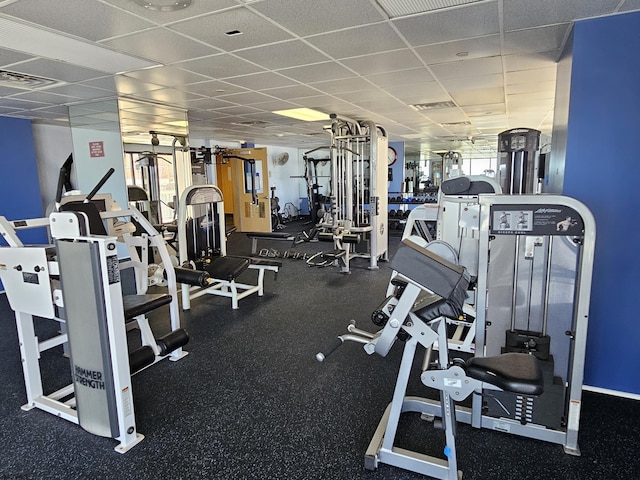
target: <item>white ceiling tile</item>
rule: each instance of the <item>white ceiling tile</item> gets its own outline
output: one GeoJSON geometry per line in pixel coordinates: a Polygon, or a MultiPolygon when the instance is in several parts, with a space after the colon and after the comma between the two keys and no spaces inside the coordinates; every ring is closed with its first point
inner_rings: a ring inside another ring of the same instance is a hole
{"type": "Polygon", "coordinates": [[[386,92],[400,99],[405,100],[410,99],[412,104],[417,103],[428,103],[432,101],[437,101],[444,98],[449,99],[447,93],[438,82],[425,82],[421,84],[392,86],[385,88],[386,92]]]}
{"type": "Polygon", "coordinates": [[[251,105],[252,107],[271,112],[271,111],[288,109],[297,107],[297,104],[283,100],[275,100],[273,99],[269,101],[253,104],[251,105]]]}
{"type": "Polygon", "coordinates": [[[231,106],[235,106],[232,103],[221,100],[218,98],[202,98],[204,99],[199,99],[188,101],[189,109],[193,108],[205,110],[209,110],[214,109],[231,106]]]}
{"type": "Polygon", "coordinates": [[[217,80],[210,80],[208,81],[191,84],[175,86],[178,89],[192,93],[206,96],[213,97],[235,93],[246,92],[245,88],[225,82],[217,80]]]}
{"type": "Polygon", "coordinates": [[[320,49],[332,57],[338,59],[363,55],[385,51],[407,48],[405,43],[389,25],[383,23],[379,24],[355,28],[307,38],[306,40],[320,49]]]}
{"type": "Polygon", "coordinates": [[[208,80],[208,77],[191,72],[172,66],[162,66],[162,67],[140,70],[134,72],[130,72],[124,75],[135,78],[141,81],[166,86],[177,86],[185,84],[195,83],[208,80]]]}
{"type": "Polygon", "coordinates": [[[487,88],[475,90],[467,90],[456,92],[450,92],[455,101],[462,107],[474,105],[484,105],[504,102],[505,95],[503,86],[498,88],[487,88]]]}
{"type": "Polygon", "coordinates": [[[343,79],[320,82],[314,82],[309,85],[328,94],[332,94],[352,92],[360,91],[377,90],[376,86],[370,84],[370,83],[363,81],[359,78],[351,78],[347,79],[343,79]]]}
{"type": "Polygon", "coordinates": [[[522,70],[526,70],[539,68],[552,67],[556,65],[560,52],[559,50],[550,51],[515,55],[507,55],[504,57],[505,63],[505,67],[507,72],[522,70]]]}
{"type": "Polygon", "coordinates": [[[390,102],[394,104],[398,103],[397,101],[385,93],[378,90],[379,91],[371,91],[351,92],[347,93],[337,94],[335,96],[348,102],[357,103],[365,101],[374,101],[381,105],[381,106],[385,104],[390,102]]]}
{"type": "Polygon", "coordinates": [[[640,10],[640,0],[624,0],[624,2],[622,5],[619,9],[620,12],[625,12],[635,10],[640,10]]]}
{"type": "Polygon", "coordinates": [[[532,81],[533,82],[506,85],[506,91],[507,95],[523,93],[528,93],[548,91],[554,92],[556,83],[555,81],[538,82],[532,81]]]}
{"type": "Polygon", "coordinates": [[[46,92],[55,93],[61,95],[65,95],[69,97],[79,98],[87,100],[103,97],[108,97],[113,95],[113,91],[104,90],[77,84],[68,84],[66,85],[61,85],[58,87],[48,88],[46,92]]]}
{"type": "Polygon", "coordinates": [[[420,47],[416,47],[416,51],[428,65],[448,62],[452,62],[464,59],[468,60],[476,58],[497,56],[501,54],[501,50],[500,35],[489,35],[489,36],[457,41],[442,43],[420,47]],[[467,55],[463,56],[456,55],[465,51],[467,55]]]}
{"type": "Polygon", "coordinates": [[[555,81],[556,77],[556,66],[550,67],[526,70],[521,70],[513,72],[505,72],[506,85],[536,82],[555,81]]]}
{"type": "Polygon", "coordinates": [[[31,59],[35,58],[34,56],[19,52],[2,48],[0,48],[0,67],[4,68],[5,67],[14,63],[20,62],[31,59]]]}
{"type": "Polygon", "coordinates": [[[115,79],[113,75],[88,80],[87,81],[79,82],[79,84],[90,87],[109,91],[110,92],[116,92],[116,84],[115,79]]]}
{"type": "Polygon", "coordinates": [[[262,72],[260,73],[234,77],[227,79],[226,82],[249,89],[256,90],[261,90],[280,87],[297,84],[296,81],[273,72],[262,72]]]}
{"type": "Polygon", "coordinates": [[[193,95],[183,91],[171,88],[165,88],[156,90],[138,93],[133,96],[146,100],[147,100],[186,107],[188,101],[203,98],[202,96],[197,95],[193,95]]]}
{"type": "Polygon", "coordinates": [[[154,26],[154,24],[123,11],[93,0],[68,0],[53,2],[44,2],[40,0],[22,0],[2,8],[0,12],[41,25],[48,25],[55,24],[56,30],[94,41],[125,34],[136,32],[154,26]]]}
{"type": "Polygon", "coordinates": [[[197,42],[164,28],[159,27],[154,29],[141,32],[101,42],[122,52],[127,53],[156,61],[165,64],[177,62],[188,59],[206,56],[221,52],[220,50],[197,42]]]}
{"type": "Polygon", "coordinates": [[[433,77],[425,67],[409,69],[380,74],[364,75],[365,78],[381,88],[396,87],[407,85],[416,85],[434,81],[433,77]]]}
{"type": "Polygon", "coordinates": [[[104,2],[113,5],[137,15],[143,18],[158,24],[167,24],[176,22],[187,18],[222,10],[231,7],[237,7],[238,3],[233,0],[199,0],[192,2],[188,8],[169,12],[165,11],[156,11],[145,8],[129,0],[101,0],[104,2]]]}
{"type": "Polygon", "coordinates": [[[249,91],[250,92],[245,92],[229,94],[226,94],[219,97],[222,100],[238,104],[245,105],[250,105],[258,103],[261,103],[274,100],[269,96],[262,93],[249,91]]]}
{"type": "Polygon", "coordinates": [[[32,60],[12,66],[11,70],[17,72],[29,74],[66,82],[78,82],[100,77],[104,77],[104,72],[76,66],[67,63],[41,58],[32,60]]]}
{"type": "Polygon", "coordinates": [[[566,23],[564,24],[507,32],[504,35],[504,43],[503,54],[510,54],[534,52],[540,52],[554,50],[559,50],[563,45],[566,36],[570,28],[570,24],[566,23]]]}
{"type": "Polygon", "coordinates": [[[320,93],[316,90],[307,86],[301,85],[295,85],[286,87],[264,90],[262,92],[273,97],[286,100],[290,99],[306,97],[316,95],[320,93]]]}
{"type": "Polygon", "coordinates": [[[139,93],[147,91],[156,90],[164,88],[164,87],[159,85],[146,83],[133,78],[122,75],[115,78],[117,90],[119,94],[123,95],[139,93]]]}
{"type": "Polygon", "coordinates": [[[441,80],[441,84],[449,91],[460,92],[470,90],[477,90],[485,88],[498,88],[504,86],[504,78],[502,74],[494,74],[492,75],[478,75],[462,78],[453,78],[441,80]]]}
{"type": "Polygon", "coordinates": [[[504,2],[504,29],[507,31],[569,22],[576,19],[597,16],[612,13],[620,2],[619,0],[600,0],[596,1],[574,0],[540,0],[533,2],[529,0],[510,0],[504,2]]]}
{"type": "Polygon", "coordinates": [[[277,72],[302,83],[310,83],[314,81],[323,81],[348,78],[356,76],[353,72],[336,63],[330,62],[326,62],[317,64],[280,70],[277,72]]]}
{"type": "Polygon", "coordinates": [[[434,122],[439,124],[446,123],[451,123],[469,120],[461,108],[453,107],[455,108],[447,108],[430,110],[421,112],[425,117],[434,122]]]}
{"type": "Polygon", "coordinates": [[[398,71],[418,67],[422,65],[419,59],[408,49],[394,51],[381,53],[341,60],[342,63],[362,75],[370,75],[398,71]]]}
{"type": "Polygon", "coordinates": [[[503,70],[502,65],[501,56],[490,57],[458,61],[435,65],[430,67],[436,78],[440,79],[463,78],[473,76],[497,74],[501,74],[503,70]]]}
{"type": "Polygon", "coordinates": [[[221,54],[201,59],[188,61],[179,63],[174,66],[216,79],[238,76],[259,72],[264,70],[263,68],[252,64],[244,60],[229,54],[221,54]]]}
{"type": "Polygon", "coordinates": [[[199,40],[226,51],[231,51],[291,39],[292,35],[271,22],[255,14],[244,7],[236,8],[188,20],[170,25],[169,28],[189,36],[197,37],[199,40]],[[238,30],[242,34],[230,36],[225,33],[238,30]]]}
{"type": "Polygon", "coordinates": [[[248,106],[242,106],[230,106],[226,107],[214,108],[213,110],[217,111],[231,115],[243,115],[260,112],[256,109],[248,106]]]}
{"type": "Polygon", "coordinates": [[[258,64],[268,69],[276,69],[316,63],[327,61],[327,56],[321,53],[299,40],[295,40],[239,51],[236,55],[254,63],[258,64]]]}
{"type": "Polygon", "coordinates": [[[463,107],[463,111],[470,117],[475,117],[480,116],[484,117],[500,115],[504,115],[506,112],[506,104],[503,102],[499,103],[493,104],[487,104],[471,106],[467,106],[463,107]]]}
{"type": "Polygon", "coordinates": [[[50,105],[58,105],[80,100],[78,97],[72,97],[64,95],[60,95],[46,91],[28,91],[22,90],[20,93],[11,97],[15,99],[32,101],[50,105]]]}
{"type": "Polygon", "coordinates": [[[253,4],[252,7],[286,28],[301,36],[309,35],[382,21],[386,18],[376,9],[370,0],[351,0],[347,1],[323,0],[306,1],[302,6],[299,0],[270,0],[264,2],[253,4]]]}
{"type": "Polygon", "coordinates": [[[407,18],[399,19],[393,21],[401,33],[412,46],[426,45],[495,34],[499,33],[499,17],[497,0],[483,3],[467,5],[463,7],[437,11],[407,18]]]}
{"type": "Polygon", "coordinates": [[[13,88],[6,86],[0,86],[0,97],[10,96],[11,95],[15,94],[24,93],[24,90],[20,88],[13,88]]]}

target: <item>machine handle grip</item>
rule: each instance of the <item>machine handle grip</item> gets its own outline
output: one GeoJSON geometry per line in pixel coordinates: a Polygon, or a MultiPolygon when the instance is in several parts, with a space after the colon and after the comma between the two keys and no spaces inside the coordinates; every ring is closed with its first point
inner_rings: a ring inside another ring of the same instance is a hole
{"type": "Polygon", "coordinates": [[[64,174],[66,170],[64,166],[60,170],[57,187],[56,192],[55,201],[56,205],[59,205],[61,201],[65,182],[64,178],[64,174]]]}
{"type": "Polygon", "coordinates": [[[341,336],[335,338],[328,348],[324,349],[324,351],[316,354],[315,357],[318,362],[322,362],[338,348],[342,345],[344,341],[341,336]]]}
{"type": "Polygon", "coordinates": [[[115,169],[114,168],[110,168],[107,172],[96,185],[86,197],[83,203],[89,203],[93,197],[97,194],[100,189],[107,181],[112,175],[115,171],[115,169]]]}

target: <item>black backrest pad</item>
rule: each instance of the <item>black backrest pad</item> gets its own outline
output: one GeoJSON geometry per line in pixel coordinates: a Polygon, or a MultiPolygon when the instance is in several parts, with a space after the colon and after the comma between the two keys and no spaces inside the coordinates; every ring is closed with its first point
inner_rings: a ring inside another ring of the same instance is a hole
{"type": "Polygon", "coordinates": [[[404,276],[423,286],[428,290],[451,302],[454,306],[461,308],[466,297],[466,292],[470,278],[468,273],[464,267],[452,263],[405,238],[401,244],[391,262],[392,268],[404,276]]]}

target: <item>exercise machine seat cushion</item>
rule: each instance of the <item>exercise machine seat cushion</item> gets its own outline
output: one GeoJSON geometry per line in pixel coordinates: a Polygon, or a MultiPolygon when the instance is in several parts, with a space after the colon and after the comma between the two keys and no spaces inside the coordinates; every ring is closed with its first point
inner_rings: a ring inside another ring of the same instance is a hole
{"type": "Polygon", "coordinates": [[[456,320],[462,315],[462,311],[460,307],[454,303],[442,298],[435,296],[428,296],[422,301],[419,300],[414,307],[413,313],[427,323],[440,317],[444,317],[456,320]]]}
{"type": "Polygon", "coordinates": [[[123,296],[123,303],[126,320],[130,320],[136,317],[147,313],[155,309],[168,304],[172,302],[172,297],[167,294],[145,294],[143,295],[127,295],[123,296]]]}
{"type": "Polygon", "coordinates": [[[231,282],[241,273],[249,267],[249,260],[244,258],[223,256],[225,257],[220,257],[214,258],[212,262],[204,266],[204,270],[214,279],[224,280],[231,282]]]}
{"type": "Polygon", "coordinates": [[[505,391],[526,395],[535,396],[543,393],[543,374],[537,359],[532,355],[521,353],[508,353],[491,357],[475,357],[467,361],[465,370],[469,377],[494,385],[505,391]]]}
{"type": "Polygon", "coordinates": [[[246,235],[250,238],[267,238],[276,239],[293,239],[293,235],[289,233],[283,232],[247,232],[246,235]]]}
{"type": "Polygon", "coordinates": [[[441,192],[446,195],[477,195],[483,193],[496,193],[494,187],[488,182],[480,180],[472,180],[467,177],[461,176],[463,177],[456,177],[443,181],[441,185],[441,192]]]}

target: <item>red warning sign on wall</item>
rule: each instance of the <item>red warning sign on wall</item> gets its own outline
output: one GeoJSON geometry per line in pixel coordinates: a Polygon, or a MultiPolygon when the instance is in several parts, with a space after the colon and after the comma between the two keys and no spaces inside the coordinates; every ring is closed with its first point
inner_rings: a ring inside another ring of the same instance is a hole
{"type": "Polygon", "coordinates": [[[89,142],[90,157],[94,158],[95,157],[103,157],[105,156],[104,151],[104,142],[102,141],[97,141],[93,142],[89,142]]]}

